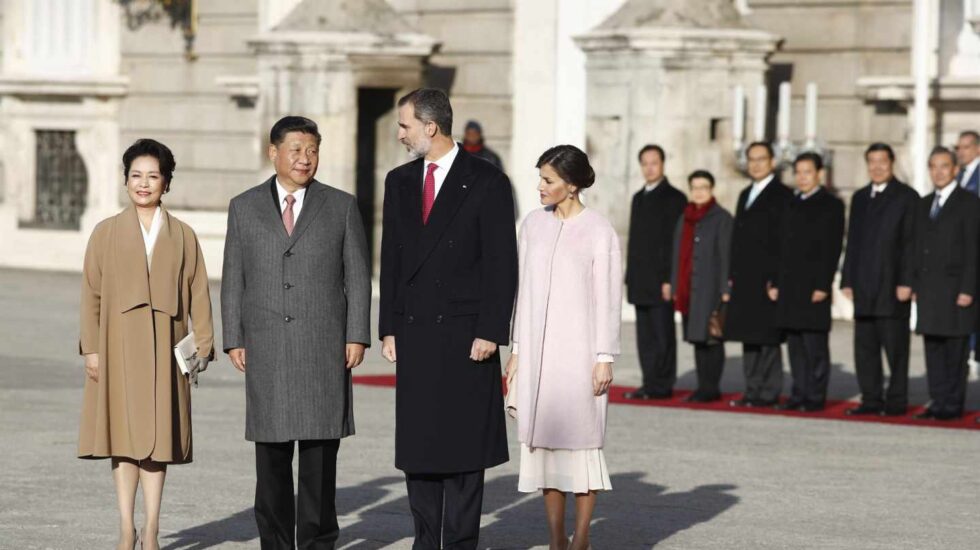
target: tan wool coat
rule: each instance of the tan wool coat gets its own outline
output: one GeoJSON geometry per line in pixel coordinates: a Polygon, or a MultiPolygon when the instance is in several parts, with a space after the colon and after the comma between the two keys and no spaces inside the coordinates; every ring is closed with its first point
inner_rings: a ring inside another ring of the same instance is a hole
{"type": "Polygon", "coordinates": [[[97,382],[86,376],[85,381],[78,452],[80,458],[124,457],[136,460],[150,459],[166,463],[186,463],[192,460],[190,383],[178,368],[172,347],[189,333],[192,318],[198,355],[211,357],[213,345],[212,313],[204,259],[196,236],[192,229],[163,209],[163,224],[153,250],[149,269],[141,230],[135,208],[131,206],[119,214],[100,222],[91,235],[85,255],[81,297],[80,354],[99,353],[99,376],[97,382]]]}

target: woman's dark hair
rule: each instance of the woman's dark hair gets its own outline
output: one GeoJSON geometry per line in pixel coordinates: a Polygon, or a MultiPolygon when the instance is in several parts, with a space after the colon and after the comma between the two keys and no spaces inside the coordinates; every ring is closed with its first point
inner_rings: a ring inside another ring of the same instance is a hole
{"type": "Polygon", "coordinates": [[[124,153],[122,159],[124,167],[124,178],[128,182],[129,172],[132,164],[135,159],[143,156],[149,156],[155,158],[158,162],[161,175],[164,181],[164,192],[168,192],[176,164],[174,156],[170,149],[165,145],[153,139],[144,138],[136,140],[124,153]]]}
{"type": "Polygon", "coordinates": [[[689,187],[694,179],[700,178],[705,179],[710,182],[710,187],[713,188],[715,187],[715,178],[709,171],[700,169],[691,173],[688,177],[688,181],[689,187]]]}
{"type": "Polygon", "coordinates": [[[875,142],[870,145],[866,150],[864,155],[866,162],[869,154],[873,152],[882,151],[886,152],[888,157],[891,162],[895,162],[895,154],[892,148],[888,144],[880,142],[875,142]]]}
{"type": "Polygon", "coordinates": [[[820,171],[823,167],[823,162],[822,157],[818,154],[814,152],[809,151],[800,154],[796,157],[793,163],[794,168],[798,163],[805,161],[809,161],[814,165],[815,170],[820,171]]]}
{"type": "Polygon", "coordinates": [[[588,156],[582,151],[573,145],[558,145],[545,151],[538,160],[535,167],[540,168],[547,165],[554,169],[564,181],[573,185],[580,189],[587,189],[593,185],[595,178],[595,173],[589,162],[588,156]]]}
{"type": "Polygon", "coordinates": [[[299,132],[312,135],[316,138],[318,146],[321,141],[321,135],[319,134],[317,124],[313,121],[305,117],[299,116],[285,116],[275,123],[270,132],[270,143],[278,147],[284,140],[287,134],[291,132],[299,132]]]}

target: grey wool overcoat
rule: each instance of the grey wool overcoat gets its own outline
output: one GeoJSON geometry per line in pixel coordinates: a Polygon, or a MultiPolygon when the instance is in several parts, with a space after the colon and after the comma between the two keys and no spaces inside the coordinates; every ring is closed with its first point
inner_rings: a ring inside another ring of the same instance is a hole
{"type": "Polygon", "coordinates": [[[224,351],[244,347],[246,355],[246,440],[261,442],[340,438],[354,434],[351,375],[345,366],[346,343],[370,344],[371,284],[366,237],[354,196],[313,180],[308,186],[292,236],[288,235],[282,222],[274,177],[232,199],[229,208],[221,291],[224,351]]]}
{"type": "MultiPolygon", "coordinates": [[[[696,343],[709,342],[708,326],[711,315],[720,306],[722,294],[728,292],[731,235],[733,223],[733,217],[728,211],[716,203],[695,226],[691,278],[689,311],[686,321],[685,341],[696,343]]],[[[671,284],[673,289],[677,289],[678,279],[680,249],[684,223],[683,214],[675,226],[673,243],[671,284]]]]}

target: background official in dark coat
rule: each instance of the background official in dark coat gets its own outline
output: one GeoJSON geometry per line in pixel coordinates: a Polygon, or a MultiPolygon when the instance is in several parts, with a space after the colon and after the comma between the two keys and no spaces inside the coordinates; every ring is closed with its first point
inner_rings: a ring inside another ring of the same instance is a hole
{"type": "Polygon", "coordinates": [[[350,370],[359,364],[370,341],[371,287],[365,231],[353,196],[313,180],[318,164],[320,136],[314,121],[301,117],[284,117],[271,130],[269,153],[277,175],[232,199],[229,210],[222,285],[223,346],[235,367],[246,373],[246,439],[255,442],[257,475],[255,512],[262,549],[333,548],[339,533],[335,510],[336,460],[340,439],[354,433],[351,377],[350,370]],[[299,449],[298,498],[293,494],[292,458],[297,441],[299,449]]]}
{"type": "Polygon", "coordinates": [[[924,338],[927,376],[931,403],[915,418],[946,420],[958,418],[963,414],[968,370],[969,335],[976,329],[977,309],[976,302],[978,259],[978,247],[980,243],[980,199],[957,185],[955,181],[956,158],[950,149],[937,147],[929,157],[929,170],[936,190],[920,200],[917,209],[918,232],[916,238],[913,286],[917,308],[916,331],[924,338]]]}
{"type": "Polygon", "coordinates": [[[509,344],[509,329],[517,282],[517,249],[513,218],[513,201],[509,179],[494,166],[463,151],[451,138],[452,108],[444,92],[421,88],[398,100],[399,140],[421,158],[394,169],[386,177],[381,260],[380,334],[383,339],[383,355],[390,361],[397,361],[395,463],[406,475],[409,500],[415,524],[415,548],[477,548],[485,469],[508,461],[508,454],[498,346],[509,344]]]}
{"type": "Polygon", "coordinates": [[[912,189],[893,176],[894,153],[888,144],[874,142],[865,152],[870,183],[852,195],[847,236],[847,246],[841,274],[842,293],[854,302],[854,354],[855,366],[862,397],[862,405],[846,410],[847,415],[872,414],[902,415],[907,411],[912,259],[915,231],[915,208],[920,196],[912,189]],[[887,358],[890,373],[887,393],[884,388],[882,350],[887,358]]]}
{"type": "Polygon", "coordinates": [[[844,229],[844,203],[820,185],[823,165],[821,157],[817,153],[807,152],[798,156],[794,163],[796,194],[789,207],[781,233],[782,242],[777,276],[770,291],[770,298],[777,302],[779,324],[786,332],[792,380],[792,390],[788,401],[776,407],[784,410],[820,411],[824,408],[830,372],[831,362],[828,338],[831,327],[832,284],[838,268],[844,229]]]}
{"type": "Polygon", "coordinates": [[[722,310],[729,299],[728,289],[730,241],[733,221],[731,214],[715,202],[713,191],[715,180],[710,172],[697,170],[688,177],[691,199],[674,231],[672,285],[675,309],[682,314],[684,339],[693,345],[698,388],[686,399],[690,402],[709,402],[721,399],[720,383],[725,359],[723,340],[709,333],[709,323],[713,314],[722,310]]]}
{"type": "Polygon", "coordinates": [[[794,194],[775,176],[773,152],[769,143],[757,142],[749,145],[747,151],[749,176],[754,180],[739,196],[732,239],[730,276],[731,292],[725,327],[725,339],[743,342],[743,364],[746,381],[746,388],[742,398],[731,402],[732,406],[770,406],[776,404],[782,389],[781,331],[777,325],[776,304],[770,300],[767,291],[777,276],[780,242],[779,233],[788,204],[794,194]]]}
{"type": "Polygon", "coordinates": [[[628,245],[626,281],[628,301],[635,306],[638,354],[642,373],[642,386],[635,391],[626,393],[626,397],[634,399],[667,398],[671,396],[677,370],[676,347],[676,331],[670,285],[674,229],[688,201],[684,193],[673,187],[664,175],[665,152],[658,145],[647,145],[640,150],[638,157],[646,183],[632,198],[628,245]]]}

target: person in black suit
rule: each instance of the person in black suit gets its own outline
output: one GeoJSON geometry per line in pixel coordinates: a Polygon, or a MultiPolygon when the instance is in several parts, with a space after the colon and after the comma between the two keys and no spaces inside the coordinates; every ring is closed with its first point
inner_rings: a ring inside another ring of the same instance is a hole
{"type": "Polygon", "coordinates": [[[628,301],[635,306],[638,353],[642,372],[642,386],[633,392],[629,392],[624,396],[631,399],[662,399],[671,397],[677,369],[676,350],[676,332],[670,282],[674,229],[688,202],[684,193],[672,186],[664,175],[665,152],[659,145],[646,145],[638,152],[639,161],[646,183],[632,198],[628,245],[626,281],[628,301]]]}
{"type": "Polygon", "coordinates": [[[781,233],[782,240],[777,277],[769,291],[770,298],[777,303],[779,324],[786,332],[792,381],[791,395],[785,403],[777,405],[777,409],[812,412],[824,409],[831,365],[828,336],[831,328],[831,294],[842,246],[845,208],[843,202],[820,185],[823,162],[819,154],[805,151],[794,160],[796,194],[790,205],[781,233]]]}
{"type": "Polygon", "coordinates": [[[917,209],[917,221],[919,225],[914,252],[913,290],[917,307],[917,333],[923,335],[930,403],[924,411],[916,415],[917,419],[951,420],[962,416],[965,398],[968,369],[969,337],[976,327],[977,311],[975,299],[977,288],[978,256],[980,241],[980,198],[957,185],[955,180],[956,158],[952,151],[944,147],[936,147],[929,156],[929,172],[936,190],[920,200],[917,209]]]}
{"type": "Polygon", "coordinates": [[[912,259],[915,231],[915,209],[919,196],[913,189],[896,179],[893,173],[894,153],[889,144],[873,143],[864,154],[871,182],[853,194],[851,199],[846,251],[841,273],[841,292],[854,303],[854,358],[857,377],[862,397],[861,405],[845,410],[847,415],[883,414],[888,415],[903,415],[907,409],[912,259]],[[890,373],[887,392],[883,381],[882,348],[887,359],[890,373]]]}
{"type": "Polygon", "coordinates": [[[771,144],[764,142],[754,142],[747,147],[748,172],[753,182],[739,194],[732,238],[730,275],[731,295],[724,330],[726,340],[743,342],[743,365],[747,388],[741,398],[730,402],[731,406],[746,406],[767,407],[777,404],[782,388],[781,331],[777,324],[776,305],[769,298],[768,291],[777,275],[780,250],[779,232],[793,194],[779,179],[774,172],[774,156],[771,144]]]}
{"type": "Polygon", "coordinates": [[[448,97],[440,90],[418,89],[398,101],[399,140],[418,158],[389,172],[385,184],[381,254],[379,331],[384,358],[397,363],[395,467],[405,472],[410,505],[415,525],[415,548],[477,548],[485,470],[509,460],[498,347],[509,344],[510,320],[517,287],[517,246],[513,218],[513,200],[509,179],[496,167],[467,153],[451,138],[452,110],[448,97]]]}

